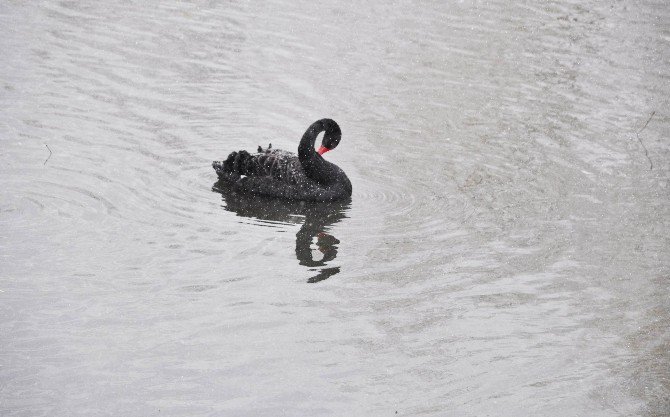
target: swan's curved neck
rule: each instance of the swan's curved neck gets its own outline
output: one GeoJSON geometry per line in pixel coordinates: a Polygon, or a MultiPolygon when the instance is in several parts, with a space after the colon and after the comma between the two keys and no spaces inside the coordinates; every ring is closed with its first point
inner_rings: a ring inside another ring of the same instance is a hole
{"type": "Polygon", "coordinates": [[[319,120],[310,125],[303,135],[300,142],[298,149],[298,154],[301,162],[310,158],[314,155],[318,155],[315,151],[315,147],[314,147],[316,139],[320,133],[326,130],[326,128],[321,120],[319,120]]]}
{"type": "Polygon", "coordinates": [[[298,156],[305,172],[308,177],[322,184],[328,184],[332,179],[333,166],[315,151],[315,142],[318,136],[321,132],[326,131],[326,136],[336,129],[339,134],[339,127],[334,127],[330,126],[327,119],[323,119],[317,121],[310,125],[303,135],[298,148],[298,156]]]}

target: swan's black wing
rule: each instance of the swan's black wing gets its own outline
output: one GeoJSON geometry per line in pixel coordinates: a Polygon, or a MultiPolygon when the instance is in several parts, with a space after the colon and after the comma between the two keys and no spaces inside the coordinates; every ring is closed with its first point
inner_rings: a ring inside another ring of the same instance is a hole
{"type": "Polygon", "coordinates": [[[281,150],[272,150],[268,149],[264,151],[259,147],[259,153],[251,154],[246,151],[232,152],[225,161],[214,161],[213,166],[219,176],[225,180],[232,180],[237,181],[241,176],[263,178],[266,180],[271,179],[288,184],[299,184],[309,180],[304,171],[297,156],[293,153],[281,150]]]}
{"type": "Polygon", "coordinates": [[[236,190],[251,193],[294,200],[317,201],[331,201],[338,200],[351,195],[350,186],[347,190],[348,179],[345,183],[327,187],[321,185],[307,176],[297,156],[293,153],[281,150],[262,150],[259,146],[259,152],[254,154],[244,151],[232,152],[225,161],[214,161],[213,166],[220,179],[232,184],[236,190]]]}
{"type": "Polygon", "coordinates": [[[316,201],[327,201],[333,199],[324,188],[314,181],[307,177],[297,156],[293,153],[281,150],[272,150],[268,149],[264,151],[259,147],[259,153],[251,154],[246,151],[232,152],[225,161],[216,161],[212,164],[220,179],[231,183],[234,188],[239,191],[289,199],[316,201]]]}

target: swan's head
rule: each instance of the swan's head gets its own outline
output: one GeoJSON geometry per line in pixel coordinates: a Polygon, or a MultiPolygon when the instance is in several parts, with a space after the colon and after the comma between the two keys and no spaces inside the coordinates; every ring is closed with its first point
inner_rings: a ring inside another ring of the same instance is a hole
{"type": "Polygon", "coordinates": [[[322,123],[325,130],[321,145],[317,152],[321,155],[331,150],[335,149],[338,145],[341,139],[341,131],[339,126],[334,120],[330,119],[321,119],[320,122],[322,123]]]}

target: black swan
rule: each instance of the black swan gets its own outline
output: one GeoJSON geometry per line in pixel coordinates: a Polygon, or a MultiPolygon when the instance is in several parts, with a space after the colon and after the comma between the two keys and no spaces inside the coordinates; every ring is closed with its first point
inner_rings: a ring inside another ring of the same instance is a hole
{"type": "Polygon", "coordinates": [[[325,152],[332,150],[338,145],[341,139],[341,131],[337,123],[331,119],[321,119],[311,124],[302,137],[298,149],[298,154],[276,149],[272,150],[270,145],[264,150],[259,146],[257,153],[251,154],[246,151],[232,152],[225,161],[214,161],[213,167],[221,180],[231,184],[236,191],[294,200],[309,201],[335,201],[349,198],[352,193],[352,185],[344,171],[334,164],[325,160],[322,156],[325,152]],[[317,136],[325,130],[320,149],[316,151],[314,146],[317,136]]]}

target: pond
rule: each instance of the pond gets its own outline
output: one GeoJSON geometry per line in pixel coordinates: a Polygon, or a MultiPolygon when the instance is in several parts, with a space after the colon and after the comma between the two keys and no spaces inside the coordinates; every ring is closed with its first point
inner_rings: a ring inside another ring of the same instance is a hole
{"type": "Polygon", "coordinates": [[[579,1],[337,2],[277,1],[268,3],[227,1],[91,2],[9,0],[0,5],[0,249],[0,413],[4,416],[325,416],[348,415],[375,416],[658,416],[670,414],[670,298],[670,141],[670,8],[662,1],[611,2],[579,1]],[[218,182],[211,164],[234,151],[268,145],[295,152],[302,133],[315,119],[334,118],[343,130],[340,146],[323,157],[343,168],[354,186],[351,201],[323,204],[281,201],[235,193],[218,182]]]}

